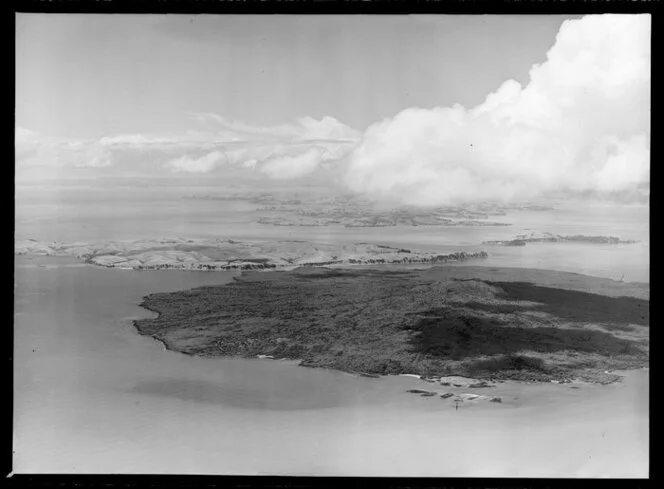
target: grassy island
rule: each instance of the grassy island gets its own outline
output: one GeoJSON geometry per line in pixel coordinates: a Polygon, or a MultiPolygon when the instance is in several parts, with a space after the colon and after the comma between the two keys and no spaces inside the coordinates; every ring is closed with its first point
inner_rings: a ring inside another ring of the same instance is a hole
{"type": "Polygon", "coordinates": [[[159,314],[154,318],[135,321],[138,330],[163,342],[170,349],[193,355],[255,357],[260,355],[301,360],[301,365],[368,374],[417,374],[430,377],[456,375],[490,380],[565,381],[576,379],[600,383],[616,379],[606,371],[647,366],[649,355],[649,286],[561,272],[467,266],[446,266],[423,270],[405,270],[394,267],[371,269],[300,268],[292,271],[263,273],[247,272],[230,284],[146,296],[141,306],[159,314]]]}

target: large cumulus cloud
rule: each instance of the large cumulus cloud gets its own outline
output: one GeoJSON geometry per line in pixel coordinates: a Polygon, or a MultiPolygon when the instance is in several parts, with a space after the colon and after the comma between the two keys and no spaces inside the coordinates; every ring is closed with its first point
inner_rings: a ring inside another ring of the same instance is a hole
{"type": "Polygon", "coordinates": [[[534,197],[551,191],[625,191],[649,183],[650,23],[650,17],[643,15],[602,15],[567,21],[563,24],[545,62],[531,67],[529,83],[524,87],[514,80],[506,81],[480,105],[469,110],[459,105],[447,108],[406,109],[394,117],[372,125],[349,158],[345,182],[351,189],[371,196],[401,203],[431,205],[456,201],[534,197]]]}

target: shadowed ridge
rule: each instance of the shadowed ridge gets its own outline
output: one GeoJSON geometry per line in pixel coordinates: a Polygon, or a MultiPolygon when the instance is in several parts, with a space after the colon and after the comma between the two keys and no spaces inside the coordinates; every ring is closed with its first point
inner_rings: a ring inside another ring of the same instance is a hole
{"type": "Polygon", "coordinates": [[[481,355],[507,355],[525,351],[545,353],[562,352],[577,352],[594,353],[607,356],[617,354],[640,354],[633,341],[616,338],[610,333],[591,329],[550,327],[533,322],[529,323],[521,317],[516,321],[509,322],[491,318],[473,316],[463,309],[444,307],[425,311],[423,317],[410,329],[416,332],[410,342],[416,352],[457,360],[461,360],[481,355]]]}
{"type": "MultiPolygon", "coordinates": [[[[537,310],[550,314],[558,318],[576,322],[588,322],[606,324],[637,324],[643,326],[649,326],[649,301],[630,297],[609,297],[602,295],[540,286],[524,282],[497,282],[485,281],[490,285],[501,288],[503,292],[498,294],[497,298],[506,299],[512,301],[527,301],[539,303],[537,310]]],[[[468,304],[468,307],[487,310],[493,312],[490,306],[481,306],[477,304],[468,304]]]]}

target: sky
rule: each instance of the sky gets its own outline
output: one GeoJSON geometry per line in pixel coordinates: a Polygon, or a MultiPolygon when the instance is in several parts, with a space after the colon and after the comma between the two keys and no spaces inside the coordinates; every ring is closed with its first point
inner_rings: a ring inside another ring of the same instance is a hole
{"type": "Polygon", "coordinates": [[[187,115],[192,112],[210,112],[251,124],[272,125],[307,116],[319,119],[328,115],[358,130],[365,130],[370,124],[412,106],[432,107],[454,104],[475,105],[507,78],[524,81],[532,64],[543,61],[565,16],[302,16],[125,15],[74,15],[18,14],[16,34],[17,86],[17,124],[50,136],[101,137],[119,133],[176,131],[188,129],[187,115]]]}
{"type": "Polygon", "coordinates": [[[375,199],[423,205],[485,197],[502,199],[560,189],[613,192],[649,184],[650,16],[336,16],[88,15],[18,14],[16,18],[16,117],[17,179],[134,177],[147,174],[181,178],[209,178],[222,173],[251,174],[274,180],[302,179],[324,169],[339,186],[375,199]]]}

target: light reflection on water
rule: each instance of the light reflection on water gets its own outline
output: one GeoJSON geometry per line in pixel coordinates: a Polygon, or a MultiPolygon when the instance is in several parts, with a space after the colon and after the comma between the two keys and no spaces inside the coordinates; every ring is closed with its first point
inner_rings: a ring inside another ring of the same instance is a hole
{"type": "Polygon", "coordinates": [[[343,475],[534,476],[645,476],[648,469],[648,378],[645,372],[632,373],[624,385],[583,387],[575,391],[564,385],[501,385],[496,392],[505,397],[505,404],[470,404],[455,412],[451,402],[405,394],[405,389],[422,385],[407,376],[384,379],[359,378],[338,372],[299,367],[288,361],[195,358],[164,350],[159,343],[136,334],[129,320],[149,314],[137,306],[144,294],[229,282],[231,273],[145,272],[62,266],[73,263],[66,259],[18,259],[16,268],[15,369],[15,472],[244,473],[343,475]],[[57,267],[47,268],[22,266],[34,262],[57,267]]]}

